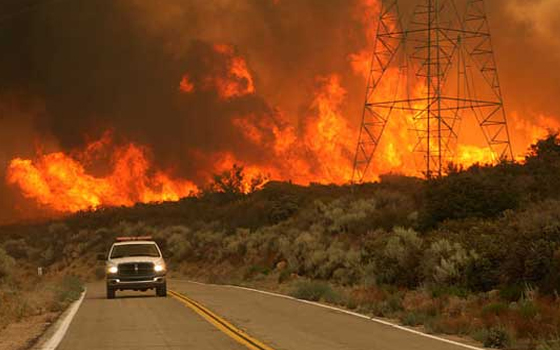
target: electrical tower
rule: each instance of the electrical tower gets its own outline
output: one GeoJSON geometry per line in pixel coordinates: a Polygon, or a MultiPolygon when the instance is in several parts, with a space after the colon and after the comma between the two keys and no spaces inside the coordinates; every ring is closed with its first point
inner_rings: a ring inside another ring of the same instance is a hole
{"type": "Polygon", "coordinates": [[[427,178],[440,177],[447,166],[454,158],[461,121],[468,117],[474,117],[479,124],[496,161],[513,160],[513,156],[504,106],[485,8],[484,0],[429,0],[421,0],[408,14],[404,14],[398,0],[383,0],[377,26],[377,33],[370,73],[367,86],[366,98],[354,164],[353,182],[363,182],[374,164],[374,156],[390,118],[405,118],[410,128],[418,137],[412,150],[422,162],[422,171],[427,178]]]}

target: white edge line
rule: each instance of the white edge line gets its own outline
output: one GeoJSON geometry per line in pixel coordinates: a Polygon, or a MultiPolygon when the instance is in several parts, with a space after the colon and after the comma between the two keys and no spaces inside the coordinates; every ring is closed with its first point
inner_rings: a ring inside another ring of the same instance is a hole
{"type": "Polygon", "coordinates": [[[85,287],[79,299],[72,304],[69,309],[63,320],[59,323],[58,323],[58,327],[55,332],[52,336],[44,345],[40,347],[40,350],[55,350],[58,346],[64,337],[70,325],[85,297],[87,290],[85,287]]]}
{"type": "MultiPolygon", "coordinates": [[[[230,288],[244,290],[258,293],[290,300],[315,306],[335,311],[368,320],[417,335],[468,349],[473,350],[486,350],[486,349],[465,344],[433,335],[428,334],[402,326],[380,319],[374,317],[370,317],[365,315],[343,309],[336,307],[297,298],[286,295],[240,286],[230,285],[207,284],[199,282],[187,280],[181,280],[191,283],[206,286],[213,286],[230,288]]],[[[181,281],[180,279],[176,281],[181,281]]]]}

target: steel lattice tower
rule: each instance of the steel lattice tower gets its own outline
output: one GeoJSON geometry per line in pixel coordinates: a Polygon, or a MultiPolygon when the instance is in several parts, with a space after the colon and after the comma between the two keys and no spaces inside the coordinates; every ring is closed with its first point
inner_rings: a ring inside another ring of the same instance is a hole
{"type": "Polygon", "coordinates": [[[429,178],[441,176],[448,163],[453,161],[461,120],[471,116],[475,117],[482,130],[496,161],[513,160],[513,156],[504,106],[485,8],[484,0],[465,0],[460,9],[457,0],[421,0],[409,16],[407,28],[403,29],[404,17],[401,13],[398,0],[383,0],[377,26],[377,33],[358,143],[354,163],[353,182],[363,182],[373,162],[374,157],[390,117],[406,118],[411,130],[417,135],[417,141],[412,151],[421,156],[425,176],[429,178]],[[392,98],[387,100],[388,90],[392,98]]]}

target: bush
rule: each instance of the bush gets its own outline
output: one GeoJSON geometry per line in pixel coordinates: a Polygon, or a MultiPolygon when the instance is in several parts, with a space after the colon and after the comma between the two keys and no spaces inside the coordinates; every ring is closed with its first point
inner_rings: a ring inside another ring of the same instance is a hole
{"type": "Polygon", "coordinates": [[[539,311],[539,309],[532,300],[524,300],[523,301],[519,303],[519,307],[518,310],[519,314],[523,319],[530,320],[534,318],[538,315],[539,311]]]}
{"type": "Polygon", "coordinates": [[[536,348],[536,350],[560,350],[560,339],[555,339],[557,340],[544,340],[540,342],[536,348]]]}
{"type": "Polygon", "coordinates": [[[16,259],[24,259],[28,258],[28,252],[30,248],[26,243],[24,239],[19,239],[15,240],[9,240],[4,243],[4,250],[12,257],[16,259]]]}
{"type": "Polygon", "coordinates": [[[511,343],[511,337],[508,331],[503,328],[499,327],[497,328],[493,328],[489,330],[486,336],[486,339],[484,339],[483,344],[485,347],[502,349],[508,347],[511,343]]]}
{"type": "Polygon", "coordinates": [[[524,293],[524,287],[521,286],[517,284],[513,284],[515,285],[508,285],[501,288],[499,293],[501,298],[506,301],[511,302],[515,302],[519,301],[522,297],[524,293]]]}
{"type": "Polygon", "coordinates": [[[182,226],[175,226],[164,229],[167,237],[165,246],[172,260],[179,262],[188,258],[192,253],[193,248],[191,243],[188,239],[188,235],[190,234],[190,229],[182,226]]]}
{"type": "Polygon", "coordinates": [[[8,277],[12,274],[15,263],[14,259],[10,256],[1,248],[0,249],[0,279],[3,279],[8,277]]]}
{"type": "Polygon", "coordinates": [[[413,288],[419,285],[420,277],[420,273],[419,269],[421,258],[423,241],[413,229],[395,228],[392,234],[386,236],[381,245],[381,253],[373,256],[375,269],[374,271],[377,282],[383,284],[388,284],[403,287],[413,288]]]}
{"type": "Polygon", "coordinates": [[[294,289],[290,292],[290,295],[296,298],[305,300],[314,301],[324,301],[330,303],[339,303],[341,299],[340,295],[334,290],[332,288],[328,283],[319,281],[301,281],[296,284],[294,289]]]}
{"type": "Polygon", "coordinates": [[[422,266],[425,282],[434,283],[438,285],[457,285],[466,286],[466,270],[468,265],[477,260],[478,256],[474,251],[468,252],[458,243],[451,243],[448,239],[443,239],[432,243],[430,247],[424,254],[422,262],[422,266]]]}
{"type": "Polygon", "coordinates": [[[57,288],[56,301],[65,305],[78,299],[83,291],[84,290],[82,281],[78,278],[74,276],[65,276],[62,280],[60,285],[58,289],[57,288]]]}
{"type": "Polygon", "coordinates": [[[487,218],[494,217],[508,209],[516,209],[519,204],[519,187],[512,186],[510,177],[506,172],[474,166],[465,172],[453,172],[446,177],[431,180],[427,183],[425,220],[427,225],[433,225],[439,222],[451,219],[480,218],[487,218]]]}
{"type": "Polygon", "coordinates": [[[406,326],[413,326],[411,327],[417,326],[423,324],[426,320],[426,319],[425,315],[415,311],[411,311],[413,312],[408,312],[404,314],[401,318],[401,323],[406,326]]]}
{"type": "Polygon", "coordinates": [[[509,309],[508,305],[504,303],[498,302],[494,302],[496,303],[491,303],[486,305],[482,308],[481,313],[484,316],[500,316],[506,314],[509,309]]]}

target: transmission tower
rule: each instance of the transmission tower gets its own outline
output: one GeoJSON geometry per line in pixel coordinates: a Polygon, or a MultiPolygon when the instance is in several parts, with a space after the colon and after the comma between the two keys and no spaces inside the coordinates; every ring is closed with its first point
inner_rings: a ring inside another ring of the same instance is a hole
{"type": "Polygon", "coordinates": [[[513,160],[513,156],[504,106],[485,8],[484,0],[454,0],[421,0],[406,17],[402,12],[398,0],[383,0],[377,24],[377,33],[370,73],[367,85],[366,98],[354,164],[353,182],[363,182],[374,163],[374,157],[390,118],[405,118],[410,128],[418,138],[412,150],[421,160],[423,173],[428,178],[442,176],[444,169],[454,158],[461,121],[468,117],[474,117],[481,128],[496,161],[513,160]],[[406,18],[408,23],[405,30],[403,23],[406,18]]]}

